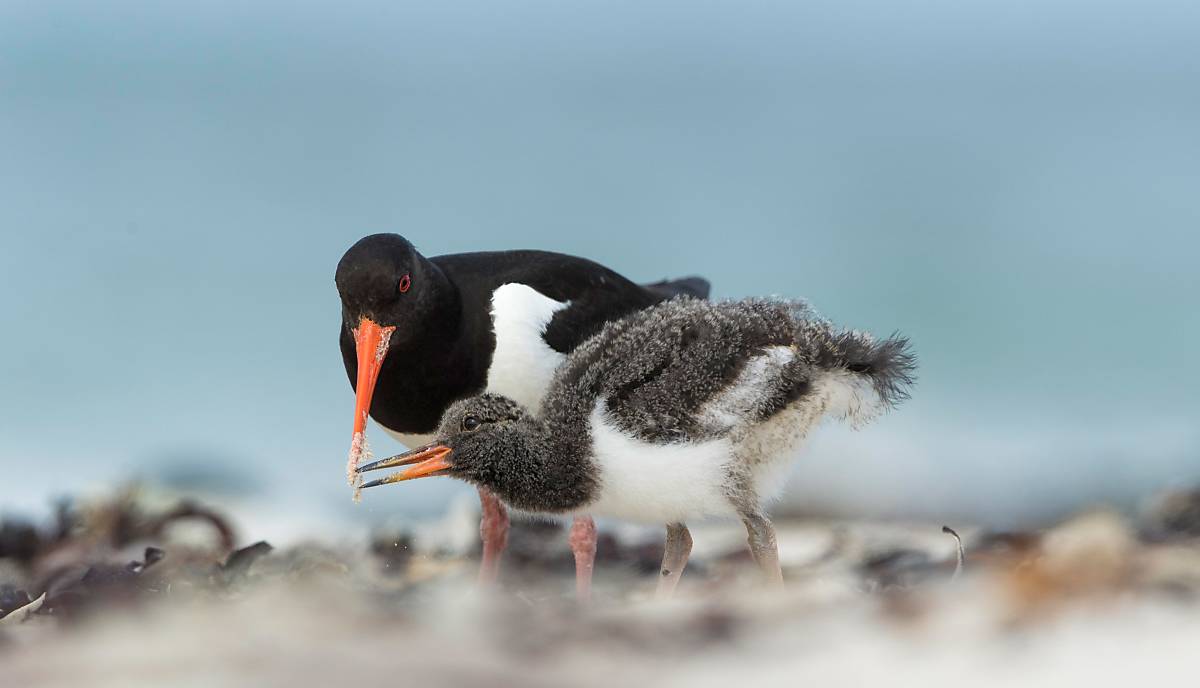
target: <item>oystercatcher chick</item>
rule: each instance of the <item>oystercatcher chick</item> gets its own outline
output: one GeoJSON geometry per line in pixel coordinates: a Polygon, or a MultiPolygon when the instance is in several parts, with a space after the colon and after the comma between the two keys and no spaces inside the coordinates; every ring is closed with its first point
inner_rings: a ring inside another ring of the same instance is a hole
{"type": "Polygon", "coordinates": [[[363,488],[428,476],[449,475],[489,489],[514,508],[556,514],[585,513],[666,525],[667,540],[658,590],[663,597],[672,593],[692,548],[686,521],[709,516],[736,516],[745,523],[751,555],[772,583],[783,583],[775,537],[763,504],[779,494],[796,449],[816,422],[829,415],[859,426],[907,397],[916,365],[907,340],[898,336],[880,340],[862,332],[838,330],[800,302],[752,300],[718,303],[687,299],[666,302],[609,324],[570,354],[557,372],[536,415],[512,398],[489,393],[458,402],[449,407],[431,445],[361,467],[362,472],[398,466],[408,467],[363,488]]]}
{"type": "MultiPolygon", "coordinates": [[[[346,252],[337,266],[335,280],[342,302],[340,345],[346,370],[356,395],[349,475],[355,481],[354,467],[366,452],[366,424],[368,413],[389,433],[411,448],[428,442],[447,407],[454,401],[488,391],[503,394],[532,409],[538,408],[555,370],[571,350],[610,321],[678,295],[707,298],[709,284],[698,277],[641,286],[590,260],[541,251],[484,252],[424,257],[403,236],[379,233],[361,239],[346,252]]],[[[483,557],[479,580],[487,584],[495,579],[508,528],[507,509],[481,484],[483,557]]],[[[573,526],[571,541],[583,581],[588,579],[595,548],[595,525],[589,517],[580,515],[573,526]]]]}

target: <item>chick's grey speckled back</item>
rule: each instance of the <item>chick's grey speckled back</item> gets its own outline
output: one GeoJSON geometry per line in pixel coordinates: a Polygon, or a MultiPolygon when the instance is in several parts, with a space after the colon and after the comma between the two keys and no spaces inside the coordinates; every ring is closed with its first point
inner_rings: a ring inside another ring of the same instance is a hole
{"type": "Polygon", "coordinates": [[[865,383],[885,408],[905,398],[915,365],[906,339],[895,337],[880,341],[865,333],[836,330],[801,301],[752,299],[716,303],[686,298],[671,300],[609,324],[577,348],[560,367],[543,402],[540,416],[554,428],[584,428],[598,401],[602,401],[608,417],[624,431],[648,442],[700,441],[732,430],[728,423],[715,423],[705,407],[726,392],[750,362],[775,347],[786,347],[795,352],[783,366],[758,379],[753,404],[740,410],[746,422],[762,421],[807,394],[820,375],[845,374],[865,383]]]}

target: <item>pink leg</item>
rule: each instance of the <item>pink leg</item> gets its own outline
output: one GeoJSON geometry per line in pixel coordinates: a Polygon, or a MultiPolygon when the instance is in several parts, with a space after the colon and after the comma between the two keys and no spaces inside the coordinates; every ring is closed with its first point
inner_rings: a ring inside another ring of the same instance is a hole
{"type": "Polygon", "coordinates": [[[586,602],[590,600],[591,592],[591,584],[597,541],[597,530],[593,519],[589,516],[576,516],[570,532],[569,543],[575,559],[577,596],[580,601],[586,602]]]}
{"type": "Polygon", "coordinates": [[[480,586],[489,586],[495,583],[499,572],[499,559],[506,545],[509,526],[509,518],[505,506],[493,493],[482,486],[478,489],[482,510],[480,533],[483,545],[482,560],[478,581],[480,586]]]}

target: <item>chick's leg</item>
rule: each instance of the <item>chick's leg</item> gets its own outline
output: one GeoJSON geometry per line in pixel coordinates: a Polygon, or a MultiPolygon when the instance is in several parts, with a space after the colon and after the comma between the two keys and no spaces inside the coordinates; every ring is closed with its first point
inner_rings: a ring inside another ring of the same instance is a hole
{"type": "Polygon", "coordinates": [[[663,599],[671,597],[686,565],[692,546],[692,539],[686,526],[681,523],[673,523],[666,526],[667,536],[657,589],[656,597],[663,599]]]}
{"type": "Polygon", "coordinates": [[[743,513],[742,517],[748,533],[748,541],[752,556],[766,577],[768,583],[771,587],[782,588],[783,580],[774,528],[768,519],[761,512],[743,513]]]}

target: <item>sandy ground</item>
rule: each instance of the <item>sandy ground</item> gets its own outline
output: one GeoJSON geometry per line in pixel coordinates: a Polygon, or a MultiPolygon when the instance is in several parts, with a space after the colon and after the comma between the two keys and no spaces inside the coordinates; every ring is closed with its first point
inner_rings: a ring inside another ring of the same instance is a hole
{"type": "Polygon", "coordinates": [[[640,684],[709,686],[748,681],[760,685],[1128,685],[1137,681],[1190,684],[1200,668],[1200,551],[1193,494],[1137,520],[1099,509],[1036,532],[996,533],[960,528],[967,559],[959,571],[956,541],[937,524],[789,521],[778,523],[788,585],[784,593],[763,590],[736,526],[694,528],[696,549],[675,600],[652,600],[661,540],[654,531],[620,528],[604,532],[600,545],[595,598],[589,606],[576,603],[565,535],[555,523],[517,523],[500,586],[486,591],[474,586],[476,542],[461,533],[471,520],[455,513],[420,537],[406,530],[376,533],[368,546],[323,541],[274,550],[262,544],[233,552],[220,515],[197,509],[150,513],[131,495],[60,518],[60,527],[38,530],[39,546],[18,551],[14,526],[5,523],[0,562],[0,685],[6,686],[258,686],[331,684],[601,686],[640,684]]]}

